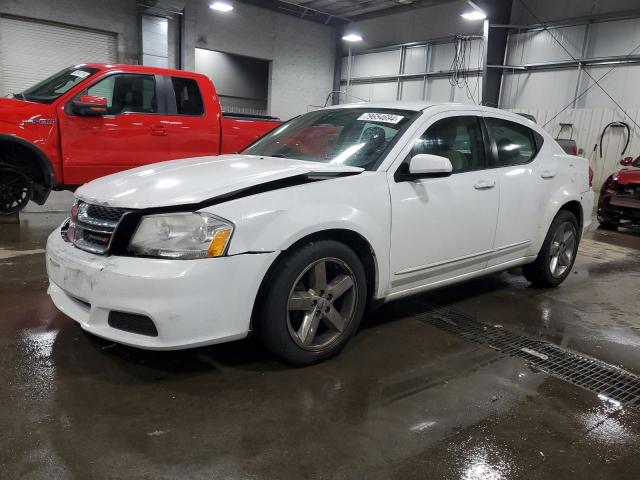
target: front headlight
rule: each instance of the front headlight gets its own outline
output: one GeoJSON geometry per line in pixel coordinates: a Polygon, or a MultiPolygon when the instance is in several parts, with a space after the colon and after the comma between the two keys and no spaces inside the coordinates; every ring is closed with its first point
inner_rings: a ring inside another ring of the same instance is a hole
{"type": "Polygon", "coordinates": [[[176,259],[195,259],[209,257],[218,257],[224,255],[233,232],[234,226],[231,222],[207,213],[190,212],[192,213],[172,213],[144,216],[129,245],[129,253],[138,256],[147,256],[176,259]]]}

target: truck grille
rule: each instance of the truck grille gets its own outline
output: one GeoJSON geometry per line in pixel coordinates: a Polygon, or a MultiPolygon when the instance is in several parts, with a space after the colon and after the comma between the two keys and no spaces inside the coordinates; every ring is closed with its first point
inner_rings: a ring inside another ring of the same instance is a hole
{"type": "Polygon", "coordinates": [[[127,210],[119,208],[115,208],[91,204],[79,200],[72,208],[71,213],[71,222],[66,231],[66,236],[68,241],[72,242],[74,246],[82,250],[97,254],[105,254],[109,249],[114,232],[127,210]]]}

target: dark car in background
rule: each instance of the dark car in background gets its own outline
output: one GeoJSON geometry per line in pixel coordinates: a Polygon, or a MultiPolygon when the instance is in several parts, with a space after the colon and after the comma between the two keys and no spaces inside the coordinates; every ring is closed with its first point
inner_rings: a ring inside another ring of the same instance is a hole
{"type": "Polygon", "coordinates": [[[598,221],[603,228],[616,229],[621,226],[640,226],[640,156],[635,159],[628,157],[619,162],[625,167],[607,178],[602,187],[598,203],[597,214],[598,221]]]}

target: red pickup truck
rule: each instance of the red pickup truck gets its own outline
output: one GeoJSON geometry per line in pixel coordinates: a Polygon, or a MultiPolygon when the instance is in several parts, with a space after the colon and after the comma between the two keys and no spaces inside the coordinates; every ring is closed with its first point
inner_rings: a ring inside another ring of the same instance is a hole
{"type": "Polygon", "coordinates": [[[273,117],[257,117],[223,113],[213,84],[205,75],[176,70],[127,65],[83,64],[68,68],[22,92],[0,100],[0,213],[10,213],[20,210],[30,200],[43,205],[51,190],[70,189],[101,176],[138,166],[166,160],[237,152],[281,123],[273,117]]]}

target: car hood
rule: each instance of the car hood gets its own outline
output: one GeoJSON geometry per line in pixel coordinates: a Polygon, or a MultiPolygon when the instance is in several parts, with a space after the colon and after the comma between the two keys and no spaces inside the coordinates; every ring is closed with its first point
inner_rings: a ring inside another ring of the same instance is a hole
{"type": "Polygon", "coordinates": [[[42,116],[47,116],[51,114],[51,109],[50,105],[25,101],[9,98],[0,98],[0,121],[11,121],[17,123],[25,121],[32,121],[42,116]]]}
{"type": "Polygon", "coordinates": [[[361,168],[280,158],[239,155],[214,156],[202,157],[164,162],[141,167],[107,176],[85,184],[76,191],[76,196],[86,202],[114,207],[138,209],[197,204],[217,199],[222,199],[260,185],[281,188],[280,180],[296,177],[303,179],[326,178],[342,174],[356,174],[364,170],[361,168]]]}
{"type": "Polygon", "coordinates": [[[640,168],[634,167],[627,167],[622,169],[618,172],[616,176],[617,178],[617,182],[622,185],[635,184],[640,184],[640,168]]]}

